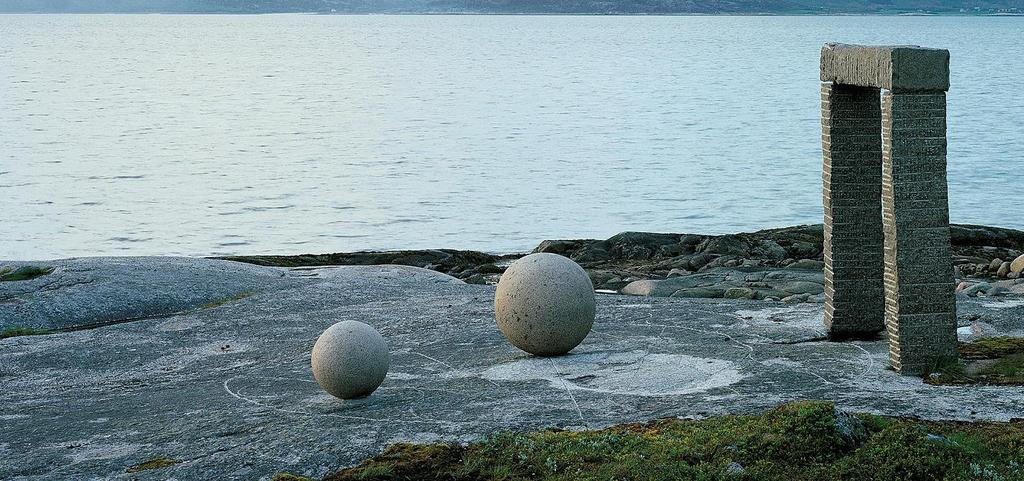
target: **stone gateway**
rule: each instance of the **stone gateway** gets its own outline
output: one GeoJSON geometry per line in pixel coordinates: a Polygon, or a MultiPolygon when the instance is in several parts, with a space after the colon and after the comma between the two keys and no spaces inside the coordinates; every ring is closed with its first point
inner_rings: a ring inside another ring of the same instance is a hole
{"type": "Polygon", "coordinates": [[[826,305],[824,321],[831,339],[872,337],[885,328],[889,337],[891,367],[903,374],[921,374],[936,363],[956,358],[956,315],[949,226],[946,169],[946,92],[949,87],[949,51],[912,46],[880,47],[826,44],[821,51],[823,169],[825,225],[824,240],[826,305]]]}

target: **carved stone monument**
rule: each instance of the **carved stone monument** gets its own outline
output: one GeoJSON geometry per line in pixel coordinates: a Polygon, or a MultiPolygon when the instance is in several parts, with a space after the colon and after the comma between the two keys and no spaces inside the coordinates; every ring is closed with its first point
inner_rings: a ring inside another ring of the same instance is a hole
{"type": "Polygon", "coordinates": [[[825,324],[831,339],[872,337],[885,328],[889,337],[891,367],[903,374],[920,374],[936,363],[956,358],[956,317],[949,227],[946,170],[946,92],[949,87],[949,51],[908,46],[879,47],[827,44],[821,49],[822,113],[824,165],[825,324]]]}

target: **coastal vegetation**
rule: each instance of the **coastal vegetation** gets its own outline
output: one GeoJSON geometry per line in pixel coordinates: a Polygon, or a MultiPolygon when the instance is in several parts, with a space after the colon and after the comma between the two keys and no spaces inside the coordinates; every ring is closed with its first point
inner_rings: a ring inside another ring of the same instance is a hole
{"type": "MultiPolygon", "coordinates": [[[[845,413],[829,402],[807,401],[781,405],[761,415],[720,416],[701,420],[667,419],[646,423],[621,425],[595,431],[549,431],[498,434],[470,444],[396,444],[358,466],[329,475],[323,479],[335,481],[364,480],[592,480],[625,479],[642,481],[691,479],[696,480],[924,480],[998,480],[1021,479],[1024,474],[1024,424],[1020,419],[1006,423],[934,421],[845,413]]],[[[277,481],[303,479],[282,473],[277,481]]]]}
{"type": "Polygon", "coordinates": [[[32,328],[22,327],[10,327],[0,332],[0,339],[5,339],[14,337],[27,336],[51,334],[54,331],[47,329],[32,328]]]}
{"type": "Polygon", "coordinates": [[[925,376],[925,382],[937,385],[966,385],[973,384],[996,385],[1024,385],[1024,338],[1001,336],[979,339],[969,343],[961,343],[958,348],[960,357],[958,361],[948,362],[938,365],[925,376]]]}
{"type": "Polygon", "coordinates": [[[9,282],[29,280],[48,275],[54,271],[54,267],[23,266],[15,268],[9,266],[0,268],[0,282],[9,282]]]}

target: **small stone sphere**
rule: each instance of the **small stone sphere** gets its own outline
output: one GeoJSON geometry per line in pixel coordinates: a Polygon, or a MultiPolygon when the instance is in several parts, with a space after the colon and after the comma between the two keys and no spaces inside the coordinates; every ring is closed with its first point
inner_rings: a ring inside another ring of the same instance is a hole
{"type": "Polygon", "coordinates": [[[353,399],[368,396],[378,388],[384,380],[390,365],[390,355],[386,342],[379,332],[367,324],[356,321],[343,321],[333,325],[323,332],[314,345],[311,360],[313,375],[320,386],[331,395],[343,399],[353,399]]]}
{"type": "Polygon", "coordinates": [[[593,285],[585,270],[573,261],[565,257],[549,253],[536,253],[524,257],[512,263],[500,278],[495,295],[495,311],[498,327],[505,337],[515,346],[529,353],[540,356],[554,356],[567,353],[583,341],[590,331],[595,317],[596,303],[593,285]]]}

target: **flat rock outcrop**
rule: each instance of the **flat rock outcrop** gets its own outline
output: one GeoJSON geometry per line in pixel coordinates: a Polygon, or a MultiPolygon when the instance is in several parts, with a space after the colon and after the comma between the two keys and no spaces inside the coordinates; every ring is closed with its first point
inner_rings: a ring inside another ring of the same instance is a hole
{"type": "MultiPolygon", "coordinates": [[[[582,429],[667,417],[759,412],[786,401],[827,398],[846,410],[932,418],[1009,420],[1024,413],[1024,393],[1017,387],[975,386],[937,387],[887,370],[887,342],[822,342],[822,306],[748,300],[597,296],[597,316],[591,333],[569,356],[533,358],[507,343],[494,323],[494,286],[469,284],[430,270],[401,266],[359,266],[291,269],[238,265],[239,270],[223,269],[223,261],[191,261],[134,259],[130,270],[119,259],[84,259],[55,262],[60,269],[83,270],[103,282],[80,285],[80,289],[117,286],[119,276],[162,265],[161,277],[226,276],[230,286],[216,296],[259,286],[250,296],[189,308],[206,298],[168,307],[185,311],[93,328],[0,340],[0,479],[268,479],[281,470],[314,477],[354,464],[395,442],[470,441],[499,431],[550,428],[582,429]],[[310,370],[310,350],[323,329],[342,320],[364,321],[382,332],[392,354],[392,366],[381,388],[365,400],[341,401],[318,389],[310,370]]],[[[958,305],[963,329],[1017,335],[1024,325],[1024,314],[1014,300],[961,298],[958,305]]],[[[31,302],[41,312],[62,312],[58,306],[87,293],[61,287],[31,302]]],[[[123,295],[142,300],[171,294],[167,285],[138,283],[123,295]]],[[[92,301],[97,312],[124,304],[111,295],[92,301]]],[[[36,284],[23,284],[21,297],[36,284]]]]}

